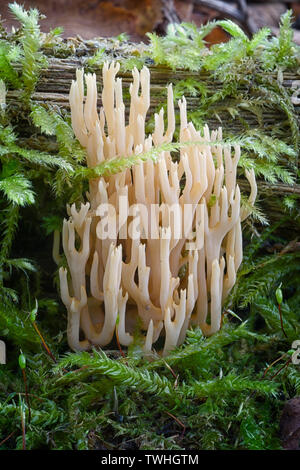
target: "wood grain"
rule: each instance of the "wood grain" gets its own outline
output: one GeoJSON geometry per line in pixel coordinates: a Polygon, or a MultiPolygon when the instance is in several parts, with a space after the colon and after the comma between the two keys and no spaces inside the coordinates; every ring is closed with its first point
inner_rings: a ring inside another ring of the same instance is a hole
{"type": "MultiPolygon", "coordinates": [[[[101,43],[101,39],[96,42],[80,42],[75,54],[69,58],[64,59],[49,57],[49,68],[43,71],[32,99],[37,102],[61,109],[69,110],[69,102],[68,95],[71,82],[75,77],[76,68],[85,67],[87,59],[101,43]]],[[[195,73],[182,70],[173,71],[165,67],[149,66],[151,73],[151,102],[149,114],[157,111],[166,98],[166,84],[171,83],[175,84],[187,78],[194,78],[206,84],[209,93],[213,93],[222,87],[222,83],[213,82],[207,73],[195,73]]],[[[259,182],[260,194],[263,194],[266,201],[273,193],[281,196],[295,194],[300,195],[300,185],[289,186],[281,183],[272,185],[263,181],[259,182]]],[[[224,120],[222,124],[212,110],[211,115],[207,122],[212,129],[221,125],[234,135],[238,135],[244,131],[244,124],[238,119],[231,118],[228,113],[221,115],[224,120]]],[[[263,117],[264,129],[270,132],[275,124],[287,117],[274,108],[265,110],[263,117]]],[[[246,121],[249,127],[254,129],[258,127],[256,117],[250,112],[244,109],[240,109],[241,118],[246,121]]],[[[8,91],[7,99],[11,109],[15,109],[17,114],[20,101],[18,91],[8,91]]],[[[300,74],[284,73],[283,86],[290,88],[295,80],[300,80],[300,74]]],[[[186,95],[188,111],[194,111],[200,108],[199,98],[186,95]]],[[[124,89],[128,91],[132,78],[131,72],[119,73],[122,80],[124,89]]],[[[97,68],[95,69],[99,90],[102,86],[101,71],[97,68]]],[[[225,99],[222,104],[226,107],[235,106],[231,99],[225,99]]],[[[247,189],[249,184],[245,181],[241,180],[242,189],[247,189]]],[[[136,50],[136,45],[131,45],[129,49],[136,50]]],[[[296,106],[298,113],[300,117],[300,106],[296,106]]],[[[106,42],[103,38],[102,43],[108,47],[106,42]]],[[[118,55],[116,48],[114,56],[118,55]]],[[[271,78],[276,79],[275,74],[271,78]]],[[[270,201],[266,204],[272,205],[270,201]]],[[[129,101],[125,98],[125,103],[129,101]]]]}

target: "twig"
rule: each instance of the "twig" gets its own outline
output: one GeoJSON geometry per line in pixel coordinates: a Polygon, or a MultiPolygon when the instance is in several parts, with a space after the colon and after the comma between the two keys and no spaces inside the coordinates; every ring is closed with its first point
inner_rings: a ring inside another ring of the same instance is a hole
{"type": "Polygon", "coordinates": [[[15,431],[12,431],[7,437],[0,442],[0,447],[15,434],[15,431]]]}
{"type": "Polygon", "coordinates": [[[179,16],[178,15],[174,5],[174,0],[162,0],[163,8],[162,8],[164,16],[169,23],[180,23],[181,21],[179,16]]]}
{"type": "Polygon", "coordinates": [[[228,17],[238,21],[244,24],[245,24],[246,17],[244,12],[237,8],[232,5],[230,5],[226,2],[221,0],[194,0],[194,3],[200,6],[203,6],[208,8],[213,9],[223,14],[228,17]]]}
{"type": "Polygon", "coordinates": [[[35,321],[32,322],[32,323],[35,329],[35,330],[39,336],[42,342],[42,344],[47,353],[56,364],[57,362],[57,361],[50,349],[47,345],[40,331],[39,330],[37,325],[35,321]]]}
{"type": "Polygon", "coordinates": [[[177,388],[178,382],[179,374],[176,374],[169,364],[163,359],[163,361],[165,365],[169,370],[175,379],[174,386],[175,390],[177,388]]]}
{"type": "MultiPolygon", "coordinates": [[[[42,398],[34,394],[28,393],[28,396],[31,397],[32,397],[40,401],[42,401],[46,400],[46,398],[42,398]]],[[[25,395],[26,397],[26,394],[21,392],[19,392],[20,395],[25,395]]]]}
{"type": "Polygon", "coordinates": [[[180,438],[182,438],[183,437],[186,430],[186,426],[175,416],[171,413],[167,411],[165,411],[166,413],[167,414],[175,420],[183,429],[181,433],[180,438]]]}
{"type": "Polygon", "coordinates": [[[300,241],[299,243],[298,239],[295,239],[290,242],[280,251],[279,256],[281,256],[285,254],[285,253],[299,251],[300,249],[300,241]]]}
{"type": "Polygon", "coordinates": [[[81,371],[89,368],[89,365],[85,365],[77,369],[69,371],[66,371],[66,373],[76,373],[81,372],[81,371]]]}
{"type": "Polygon", "coordinates": [[[269,379],[272,380],[283,370],[283,369],[289,365],[290,362],[291,364],[292,358],[289,358],[287,362],[269,379]]]}
{"type": "Polygon", "coordinates": [[[117,329],[116,330],[116,339],[118,347],[119,350],[122,357],[124,358],[126,357],[125,354],[122,349],[119,339],[119,337],[117,329]]]}

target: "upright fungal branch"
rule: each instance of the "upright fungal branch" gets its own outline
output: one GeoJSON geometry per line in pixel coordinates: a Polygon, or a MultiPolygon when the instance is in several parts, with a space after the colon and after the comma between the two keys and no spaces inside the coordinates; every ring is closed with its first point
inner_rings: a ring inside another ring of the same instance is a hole
{"type": "MultiPolygon", "coordinates": [[[[148,355],[160,335],[165,336],[164,355],[183,342],[189,324],[199,325],[205,335],[211,335],[220,329],[222,306],[236,280],[236,273],[242,260],[242,239],[241,222],[250,214],[240,206],[240,191],[236,181],[237,166],[240,158],[240,149],[222,145],[222,130],[210,131],[206,125],[202,136],[187,119],[186,99],[179,100],[180,118],[180,156],[178,161],[172,161],[170,152],[162,151],[156,162],[149,160],[112,176],[93,178],[89,181],[88,202],[78,210],[74,205],[68,208],[69,218],[63,222],[63,246],[69,269],[69,282],[66,269],[60,268],[61,297],[68,310],[68,339],[70,347],[75,350],[85,350],[94,345],[106,346],[117,333],[120,344],[127,346],[133,341],[132,333],[138,321],[145,333],[144,352],[148,355]]],[[[106,64],[103,68],[102,106],[98,114],[96,76],[77,70],[70,92],[70,103],[73,129],[82,146],[87,149],[87,165],[92,168],[104,161],[120,156],[125,157],[144,152],[167,142],[172,142],[175,129],[175,116],[172,85],[167,86],[167,125],[165,130],[163,107],[155,117],[154,134],[146,136],[145,129],[146,116],[150,105],[150,74],[147,68],[132,70],[133,81],[130,87],[131,100],[127,125],[122,92],[122,81],[117,76],[119,64],[106,64]],[[84,81],[87,90],[84,96],[84,81]]],[[[256,185],[253,171],[245,174],[252,188],[248,203],[253,206],[256,196],[256,185]]]]}

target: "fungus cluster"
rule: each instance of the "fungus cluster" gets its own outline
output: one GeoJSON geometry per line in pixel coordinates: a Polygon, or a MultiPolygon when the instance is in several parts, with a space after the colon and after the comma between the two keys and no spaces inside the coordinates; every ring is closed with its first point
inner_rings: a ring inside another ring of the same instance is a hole
{"type": "MultiPolygon", "coordinates": [[[[66,269],[60,268],[61,297],[68,311],[68,343],[73,350],[87,350],[93,345],[105,346],[110,343],[115,333],[121,345],[128,346],[133,340],[133,331],[138,323],[145,333],[144,354],[148,355],[160,335],[164,338],[163,355],[183,342],[187,329],[191,324],[200,326],[205,335],[211,335],[220,329],[222,306],[236,280],[236,273],[242,260],[242,236],[241,223],[250,213],[241,207],[240,191],[236,181],[237,167],[240,156],[240,148],[222,144],[222,130],[212,131],[205,125],[203,135],[187,120],[186,99],[179,100],[180,120],[179,140],[182,145],[176,162],[168,151],[162,151],[156,161],[150,159],[114,175],[89,179],[88,202],[77,209],[74,204],[68,208],[69,219],[63,223],[63,248],[68,263],[69,277],[66,269]]],[[[76,136],[87,152],[87,165],[92,168],[109,159],[139,154],[173,141],[175,122],[172,85],[167,86],[167,125],[165,130],[163,107],[154,117],[154,133],[145,135],[146,116],[150,106],[150,74],[148,68],[132,70],[133,81],[130,87],[130,104],[128,124],[126,120],[121,78],[116,78],[120,64],[103,65],[102,106],[98,114],[96,76],[78,69],[70,91],[72,125],[76,136]],[[86,97],[84,93],[84,81],[86,85],[86,97]]],[[[251,187],[248,206],[253,205],[256,197],[256,185],[253,171],[245,171],[251,187]]]]}

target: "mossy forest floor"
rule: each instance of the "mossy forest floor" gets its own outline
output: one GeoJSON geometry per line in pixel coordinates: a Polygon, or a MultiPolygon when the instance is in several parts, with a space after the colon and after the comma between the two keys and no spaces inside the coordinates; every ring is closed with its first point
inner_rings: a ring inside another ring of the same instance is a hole
{"type": "MultiPolygon", "coordinates": [[[[140,339],[138,333],[133,345],[121,355],[115,343],[104,351],[71,353],[66,342],[66,313],[58,294],[57,268],[51,257],[53,232],[60,230],[67,203],[82,201],[90,175],[84,165],[84,151],[74,137],[67,111],[32,99],[42,73],[49,65],[52,57],[69,57],[77,51],[73,43],[59,39],[59,29],[43,35],[39,28],[39,15],[36,10],[26,11],[15,3],[10,7],[20,23],[20,29],[8,34],[2,27],[0,41],[0,220],[1,224],[0,273],[0,337],[7,345],[7,364],[0,366],[0,449],[187,449],[281,449],[289,444],[280,433],[280,419],[285,402],[300,395],[300,365],[295,363],[293,341],[300,340],[299,197],[293,188],[298,188],[299,118],[295,90],[284,86],[285,74],[299,75],[299,48],[292,42],[291,13],[282,16],[280,36],[276,38],[265,28],[250,39],[231,21],[217,22],[233,37],[228,43],[213,46],[208,54],[204,38],[214,25],[206,25],[200,30],[191,25],[171,26],[166,37],[149,34],[149,45],[120,61],[124,71],[144,63],[171,68],[175,77],[177,69],[208,74],[208,83],[218,85],[215,92],[206,83],[191,79],[181,80],[175,87],[177,100],[183,93],[198,99],[198,108],[189,115],[198,128],[211,118],[224,122],[239,122],[241,133],[225,132],[224,139],[231,143],[238,142],[243,146],[239,178],[246,168],[254,168],[260,185],[267,184],[270,192],[260,193],[258,204],[244,230],[244,258],[236,284],[225,307],[222,330],[210,338],[204,338],[199,329],[190,330],[184,344],[164,359],[159,356],[152,362],[142,359],[140,339]],[[256,119],[255,128],[249,126],[242,113],[246,107],[256,119]],[[279,122],[266,123],[266,115],[273,109],[278,110],[279,122]],[[274,189],[281,183],[291,191],[279,193],[274,189]],[[10,99],[18,91],[18,101],[10,99]]],[[[86,69],[98,70],[110,56],[108,48],[98,47],[85,63],[86,69]]],[[[95,169],[97,175],[123,169],[121,160],[95,169]]],[[[112,39],[114,50],[127,48],[124,36],[112,39]]],[[[132,159],[133,164],[148,155],[140,155],[132,159]]]]}

